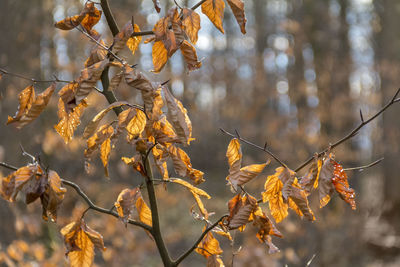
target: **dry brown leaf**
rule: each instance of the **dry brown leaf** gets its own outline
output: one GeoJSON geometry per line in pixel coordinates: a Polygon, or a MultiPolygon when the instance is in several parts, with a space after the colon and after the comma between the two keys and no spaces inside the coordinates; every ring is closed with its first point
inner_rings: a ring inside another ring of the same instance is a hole
{"type": "Polygon", "coordinates": [[[62,100],[64,104],[64,109],[65,109],[67,113],[69,113],[77,106],[75,97],[75,93],[78,87],[79,86],[77,82],[72,82],[74,83],[69,83],[62,88],[59,92],[58,94],[62,100]]]}
{"type": "MultiPolygon", "coordinates": [[[[166,86],[163,86],[164,94],[166,101],[168,109],[168,116],[178,136],[183,144],[189,145],[191,140],[193,140],[192,135],[192,125],[190,120],[187,114],[187,110],[183,106],[181,102],[175,98],[166,86]]],[[[162,113],[161,108],[160,108],[158,113],[162,113]]]]}
{"type": "Polygon", "coordinates": [[[55,89],[56,85],[54,82],[53,84],[40,94],[36,96],[34,90],[33,86],[30,86],[24,89],[19,95],[19,103],[20,103],[18,111],[16,115],[12,119],[9,115],[8,119],[7,124],[14,123],[18,129],[23,127],[37,118],[47,105],[55,89]]]}
{"type": "Polygon", "coordinates": [[[324,161],[320,171],[319,178],[318,186],[319,192],[320,208],[324,207],[330,200],[335,188],[334,187],[332,181],[334,169],[334,161],[330,154],[324,161]]]}
{"type": "Polygon", "coordinates": [[[142,176],[146,177],[146,175],[142,162],[141,156],[138,154],[136,154],[136,155],[130,158],[126,157],[123,157],[121,158],[124,163],[133,167],[133,169],[141,173],[142,176]]]}
{"type": "Polygon", "coordinates": [[[117,211],[119,216],[122,220],[126,227],[130,215],[134,208],[135,208],[136,198],[138,194],[139,190],[139,188],[135,188],[133,189],[125,189],[121,191],[114,205],[117,211]]]}
{"type": "Polygon", "coordinates": [[[95,6],[94,3],[87,3],[87,6],[91,6],[90,7],[89,11],[81,22],[81,25],[89,32],[92,30],[93,26],[97,24],[99,21],[101,17],[102,11],[98,10],[95,6]]]}
{"type": "Polygon", "coordinates": [[[258,228],[257,238],[263,243],[267,245],[269,250],[269,254],[273,254],[277,252],[279,252],[279,250],[272,242],[271,234],[272,235],[274,235],[278,237],[283,238],[283,236],[276,228],[272,221],[262,212],[259,216],[255,216],[254,220],[253,225],[258,228]]]}
{"type": "Polygon", "coordinates": [[[143,91],[150,91],[150,92],[155,90],[155,88],[148,78],[141,72],[140,72],[135,69],[128,66],[124,66],[124,74],[125,80],[128,85],[133,87],[136,89],[143,91]]]}
{"type": "Polygon", "coordinates": [[[163,146],[159,144],[158,144],[152,148],[152,152],[155,163],[157,168],[161,175],[164,181],[165,180],[169,180],[169,177],[167,165],[167,161],[169,157],[169,154],[166,148],[163,146]]]}
{"type": "Polygon", "coordinates": [[[246,31],[245,27],[247,20],[245,16],[244,8],[244,4],[242,0],[227,0],[228,3],[240,27],[242,33],[246,35],[246,31]]]}
{"type": "Polygon", "coordinates": [[[128,39],[130,39],[134,31],[134,27],[132,24],[132,22],[127,22],[129,23],[126,23],[120,32],[116,35],[114,37],[112,48],[113,53],[117,53],[124,48],[127,43],[128,39]]]}
{"type": "MultiPolygon", "coordinates": [[[[114,129],[111,125],[107,124],[106,125],[102,125],[94,135],[87,139],[87,147],[84,152],[85,160],[86,171],[88,171],[88,167],[90,162],[93,157],[94,153],[99,149],[100,146],[101,157],[103,164],[108,162],[109,150],[110,152],[111,148],[111,142],[110,140],[114,133],[114,129]],[[103,143],[105,143],[104,147],[103,143]]],[[[107,171],[106,168],[105,171],[107,171]]],[[[105,166],[107,165],[106,163],[105,166]]]]}
{"type": "MultiPolygon", "coordinates": [[[[219,245],[219,244],[218,240],[214,237],[211,231],[207,233],[203,239],[198,245],[195,251],[201,255],[202,255],[207,258],[213,255],[219,255],[223,252],[219,245]]],[[[204,228],[203,230],[203,231],[207,228],[204,228]]]]}
{"type": "Polygon", "coordinates": [[[192,43],[196,45],[198,38],[198,32],[201,28],[200,23],[200,16],[194,11],[191,9],[185,8],[181,10],[183,15],[182,20],[182,22],[184,30],[187,35],[192,43]]]}
{"type": "Polygon", "coordinates": [[[49,217],[54,223],[57,219],[57,213],[58,209],[62,202],[65,194],[67,190],[62,187],[61,180],[58,174],[54,170],[49,170],[47,180],[48,182],[45,188],[45,192],[40,196],[42,205],[42,216],[45,221],[48,221],[49,217]]]}
{"type": "Polygon", "coordinates": [[[225,267],[225,266],[220,256],[218,255],[212,255],[207,258],[207,263],[206,267],[225,267]]]}
{"type": "Polygon", "coordinates": [[[323,161],[320,159],[315,158],[306,175],[302,177],[299,183],[306,192],[308,194],[310,194],[312,190],[317,188],[318,186],[319,180],[319,176],[323,161]]]}
{"type": "Polygon", "coordinates": [[[146,127],[146,132],[147,136],[153,136],[159,144],[166,145],[170,143],[174,143],[179,142],[179,139],[172,126],[165,116],[163,116],[157,121],[149,121],[149,122],[146,127]]]}
{"type": "Polygon", "coordinates": [[[84,8],[80,14],[69,17],[55,23],[55,27],[60,29],[63,30],[70,30],[76,27],[82,23],[85,18],[90,15],[91,13],[94,19],[95,20],[87,18],[85,22],[87,26],[90,26],[90,23],[93,23],[97,18],[98,17],[100,20],[101,12],[96,9],[93,2],[87,2],[84,8]],[[97,12],[97,16],[96,18],[96,11],[95,10],[99,11],[97,12]]]}
{"type": "Polygon", "coordinates": [[[54,126],[56,130],[64,140],[67,144],[72,138],[75,130],[80,123],[80,118],[84,110],[87,106],[87,104],[85,100],[83,100],[74,108],[69,113],[65,108],[65,106],[63,101],[60,97],[58,105],[58,114],[59,120],[58,124],[54,126]]]}
{"type": "Polygon", "coordinates": [[[102,161],[104,168],[106,177],[109,177],[108,167],[108,163],[111,151],[111,140],[112,139],[108,138],[103,142],[101,143],[100,150],[100,157],[102,161]]]}
{"type": "Polygon", "coordinates": [[[228,203],[228,207],[230,214],[228,218],[228,229],[236,229],[240,227],[245,226],[250,220],[250,215],[258,208],[257,201],[254,197],[248,195],[242,198],[240,193],[235,196],[228,203]]]}
{"type": "MultiPolygon", "coordinates": [[[[106,58],[108,51],[96,44],[92,49],[90,54],[86,61],[85,62],[85,66],[86,68],[98,62],[102,61],[106,58]]],[[[103,40],[98,40],[98,42],[104,46],[106,46],[106,45],[103,40]]]]}
{"type": "Polygon", "coordinates": [[[180,51],[181,49],[182,54],[187,65],[188,70],[191,71],[195,70],[200,68],[202,64],[198,59],[195,47],[188,42],[189,41],[184,40],[180,46],[180,51]]]}
{"type": "MultiPolygon", "coordinates": [[[[130,37],[126,42],[127,47],[129,48],[133,55],[139,46],[140,42],[141,42],[142,38],[141,36],[132,36],[134,37],[130,37]]],[[[138,25],[134,23],[133,32],[140,32],[140,29],[138,25]]]]}
{"type": "Polygon", "coordinates": [[[215,26],[215,27],[223,33],[224,33],[223,25],[222,23],[224,16],[224,14],[225,4],[223,0],[207,0],[201,5],[201,9],[202,13],[206,15],[215,26]]]}
{"type": "Polygon", "coordinates": [[[354,189],[350,188],[348,181],[348,178],[345,172],[340,164],[335,161],[334,162],[334,171],[333,173],[334,177],[332,178],[332,182],[335,188],[335,189],[339,194],[342,199],[350,205],[353,210],[356,210],[355,195],[354,189]]]}

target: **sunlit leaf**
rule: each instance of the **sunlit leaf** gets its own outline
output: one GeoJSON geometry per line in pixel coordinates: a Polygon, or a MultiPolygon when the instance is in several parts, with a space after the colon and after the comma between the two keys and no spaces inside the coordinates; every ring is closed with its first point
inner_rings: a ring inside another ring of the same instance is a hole
{"type": "Polygon", "coordinates": [[[37,118],[47,105],[56,87],[55,83],[54,83],[40,94],[36,96],[34,90],[33,86],[30,86],[23,90],[19,95],[19,101],[20,105],[17,114],[13,117],[8,117],[7,124],[14,123],[18,129],[23,127],[37,118]]]}
{"type": "Polygon", "coordinates": [[[350,188],[347,176],[341,165],[335,161],[334,160],[333,166],[334,164],[334,171],[333,173],[334,177],[332,178],[332,182],[336,190],[339,194],[342,199],[350,205],[353,210],[356,210],[355,195],[354,189],[350,188]]]}
{"type": "Polygon", "coordinates": [[[161,175],[164,181],[169,179],[167,164],[166,160],[167,161],[169,157],[169,154],[166,148],[163,146],[159,144],[158,144],[152,148],[152,152],[155,163],[157,168],[161,175]]]}
{"type": "Polygon", "coordinates": [[[319,191],[320,207],[321,208],[328,204],[334,191],[334,187],[332,181],[334,169],[334,161],[330,154],[324,161],[320,171],[319,178],[318,187],[319,191]]]}
{"type": "MultiPolygon", "coordinates": [[[[55,27],[60,29],[63,30],[70,30],[76,27],[82,23],[87,16],[92,16],[92,18],[88,18],[85,20],[85,24],[88,28],[91,24],[96,24],[98,20],[99,20],[101,15],[101,11],[98,11],[95,7],[93,2],[87,2],[84,9],[82,11],[79,15],[75,15],[64,19],[55,23],[55,27]]],[[[90,27],[90,29],[89,28],[86,29],[90,30],[92,28],[90,27]]]]}
{"type": "Polygon", "coordinates": [[[189,71],[192,71],[200,68],[202,64],[198,59],[195,47],[188,42],[189,41],[184,40],[180,46],[180,51],[181,49],[182,54],[187,65],[189,71]]]}
{"type": "Polygon", "coordinates": [[[106,177],[109,177],[108,167],[108,163],[111,151],[111,140],[112,139],[108,138],[101,144],[100,149],[100,157],[102,161],[104,168],[106,177]]]}
{"type": "Polygon", "coordinates": [[[131,140],[134,138],[135,138],[141,134],[143,132],[146,125],[146,116],[144,112],[138,109],[136,111],[136,115],[131,119],[126,127],[126,129],[128,133],[128,139],[131,140]]]}
{"type": "Polygon", "coordinates": [[[244,4],[242,0],[227,0],[228,3],[231,8],[234,15],[240,27],[242,33],[246,35],[246,31],[245,27],[247,20],[245,16],[244,8],[244,4]]]}
{"type": "Polygon", "coordinates": [[[147,205],[141,196],[141,195],[137,197],[136,204],[136,208],[138,212],[140,221],[150,226],[152,226],[152,216],[150,208],[147,205]]]}
{"type": "Polygon", "coordinates": [[[287,217],[288,213],[287,208],[288,210],[288,205],[284,201],[282,196],[282,192],[283,184],[279,177],[286,168],[281,167],[277,167],[275,174],[268,176],[265,185],[265,190],[266,191],[262,192],[263,202],[269,202],[269,207],[272,215],[276,221],[278,223],[287,217]]]}
{"type": "MultiPolygon", "coordinates": [[[[209,231],[198,245],[195,251],[201,255],[202,255],[207,258],[213,255],[219,255],[223,253],[222,249],[221,249],[218,241],[213,235],[211,231],[209,231]]],[[[204,228],[203,230],[203,231],[207,228],[204,228]]]]}
{"type": "Polygon", "coordinates": [[[58,114],[59,120],[58,124],[54,126],[56,130],[64,140],[67,144],[72,138],[75,130],[80,123],[80,118],[84,110],[87,106],[87,104],[85,100],[83,100],[74,108],[69,112],[65,109],[65,106],[63,101],[60,97],[58,105],[58,114]]]}
{"type": "Polygon", "coordinates": [[[206,15],[215,26],[215,27],[223,33],[224,33],[224,31],[222,23],[224,16],[224,12],[225,4],[223,0],[207,0],[201,5],[201,9],[202,13],[206,15]]]}
{"type": "Polygon", "coordinates": [[[283,236],[276,228],[272,221],[263,213],[259,216],[255,216],[254,220],[253,225],[258,228],[257,237],[261,242],[266,244],[267,245],[269,254],[275,254],[273,253],[279,252],[279,250],[272,242],[271,234],[272,235],[283,238],[283,236]]]}
{"type": "Polygon", "coordinates": [[[114,205],[117,211],[119,216],[122,220],[126,227],[130,215],[134,208],[135,208],[136,200],[139,190],[140,192],[139,188],[135,188],[133,189],[125,189],[121,191],[114,205]]]}
{"type": "Polygon", "coordinates": [[[152,55],[154,70],[152,70],[153,72],[158,73],[159,73],[166,63],[168,59],[168,52],[164,45],[165,44],[161,41],[158,41],[153,44],[152,53],[152,55]]]}
{"type": "Polygon", "coordinates": [[[198,38],[198,32],[201,27],[200,24],[200,16],[194,11],[191,9],[186,8],[182,9],[182,22],[184,30],[187,35],[192,43],[196,45],[198,38]]]}
{"type": "Polygon", "coordinates": [[[98,23],[101,17],[102,11],[98,10],[95,6],[94,3],[89,3],[86,5],[90,5],[90,10],[82,21],[81,24],[87,31],[90,31],[93,27],[95,25],[98,23]]]}
{"type": "MultiPolygon", "coordinates": [[[[87,147],[84,152],[86,169],[87,171],[90,162],[95,152],[100,148],[101,158],[104,166],[106,167],[108,162],[108,157],[111,150],[111,140],[110,140],[114,133],[114,129],[111,125],[107,124],[101,126],[96,133],[87,140],[87,147]]],[[[106,175],[107,177],[107,171],[105,168],[106,175]]]]}
{"type": "Polygon", "coordinates": [[[141,156],[138,154],[136,154],[136,155],[130,158],[126,157],[123,157],[121,158],[124,163],[128,165],[131,165],[133,168],[135,170],[142,174],[145,178],[146,176],[146,174],[143,165],[141,161],[141,156]]]}
{"type": "Polygon", "coordinates": [[[236,138],[235,138],[230,141],[230,142],[227,149],[226,156],[228,158],[229,168],[230,166],[229,172],[236,172],[240,170],[242,158],[242,153],[240,143],[238,139],[236,138]]]}
{"type": "Polygon", "coordinates": [[[306,191],[309,195],[312,190],[317,188],[318,186],[319,176],[323,161],[320,159],[315,158],[312,163],[306,175],[300,179],[300,184],[305,191],[306,191]]]}
{"type": "MultiPolygon", "coordinates": [[[[132,53],[133,55],[139,46],[140,41],[141,43],[142,38],[141,36],[132,36],[134,37],[130,37],[126,42],[127,47],[129,48],[132,53]]],[[[140,32],[140,29],[138,25],[136,24],[134,24],[133,32],[140,32]]]]}
{"type": "Polygon", "coordinates": [[[47,221],[50,216],[52,221],[57,221],[57,212],[64,198],[64,196],[67,190],[62,187],[61,180],[58,174],[55,171],[51,170],[48,173],[48,184],[46,185],[45,192],[40,196],[42,205],[42,211],[43,209],[42,215],[43,219],[47,221]]]}

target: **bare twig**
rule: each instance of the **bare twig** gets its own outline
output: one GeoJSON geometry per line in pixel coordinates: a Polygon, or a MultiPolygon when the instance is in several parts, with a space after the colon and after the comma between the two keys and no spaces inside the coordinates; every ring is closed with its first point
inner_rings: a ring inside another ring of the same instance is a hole
{"type": "MultiPolygon", "coordinates": [[[[118,214],[116,212],[98,206],[94,204],[92,200],[88,197],[78,185],[71,181],[63,179],[61,179],[62,183],[71,187],[82,197],[84,201],[88,204],[89,208],[98,212],[106,214],[119,218],[118,214]]],[[[143,223],[132,220],[128,220],[128,223],[133,225],[138,226],[148,231],[151,231],[151,227],[143,223]]],[[[9,164],[2,162],[0,162],[0,166],[16,171],[18,168],[9,164]]],[[[40,173],[38,173],[38,175],[43,175],[40,173]]]]}
{"type": "Polygon", "coordinates": [[[34,83],[50,83],[54,82],[67,83],[71,83],[71,81],[61,80],[56,77],[56,79],[48,80],[41,80],[33,78],[27,77],[23,75],[16,73],[10,72],[2,68],[0,68],[0,72],[5,75],[9,75],[11,76],[18,77],[18,78],[30,81],[34,83]]]}
{"type": "Polygon", "coordinates": [[[344,171],[348,171],[357,170],[362,171],[366,169],[374,166],[380,163],[384,158],[381,158],[367,165],[363,166],[348,168],[343,169],[344,171]]]}
{"type": "Polygon", "coordinates": [[[188,256],[197,248],[199,243],[201,242],[208,232],[215,228],[223,219],[229,216],[230,215],[223,215],[223,216],[219,218],[216,222],[207,228],[205,230],[200,236],[195,243],[174,262],[174,266],[176,266],[181,262],[188,256]]]}
{"type": "Polygon", "coordinates": [[[228,132],[222,128],[220,128],[221,132],[232,137],[237,138],[244,143],[245,143],[256,148],[261,150],[265,152],[271,156],[273,158],[282,166],[286,168],[288,166],[283,162],[269,150],[266,148],[266,144],[264,147],[262,147],[251,142],[247,140],[242,138],[236,130],[236,134],[233,134],[228,132]]]}
{"type": "MultiPolygon", "coordinates": [[[[375,114],[370,118],[368,120],[364,120],[363,116],[361,116],[361,121],[359,125],[341,139],[336,142],[317,154],[317,158],[322,156],[330,149],[332,149],[336,147],[355,136],[359,131],[360,129],[376,118],[381,114],[388,108],[395,103],[400,102],[400,98],[397,98],[400,92],[400,87],[396,92],[392,99],[383,107],[375,114]]],[[[304,168],[306,166],[313,161],[314,157],[315,156],[312,156],[298,167],[294,171],[297,172],[304,168]]]]}
{"type": "Polygon", "coordinates": [[[193,10],[197,9],[199,7],[206,1],[208,0],[202,0],[200,1],[191,8],[193,10]]]}

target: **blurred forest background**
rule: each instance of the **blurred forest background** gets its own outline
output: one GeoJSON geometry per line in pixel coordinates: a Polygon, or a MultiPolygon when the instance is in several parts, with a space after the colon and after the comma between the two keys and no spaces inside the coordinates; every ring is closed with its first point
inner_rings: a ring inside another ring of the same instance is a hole
{"type": "MultiPolygon", "coordinates": [[[[238,130],[242,136],[262,146],[266,140],[270,149],[293,169],[314,153],[341,138],[360,122],[359,109],[368,117],[390,100],[400,84],[400,0],[246,0],[247,34],[243,36],[230,11],[225,13],[225,36],[217,31],[203,14],[196,51],[204,63],[201,69],[188,74],[179,53],[175,54],[160,75],[148,74],[153,81],[168,81],[173,93],[186,107],[193,124],[193,134],[196,139],[186,150],[195,168],[204,171],[206,182],[200,186],[214,197],[205,203],[208,210],[217,212],[214,219],[227,212],[227,201],[233,196],[226,184],[228,166],[225,154],[230,138],[220,133],[220,127],[230,131],[238,130]]],[[[299,220],[294,214],[276,226],[285,235],[284,239],[274,238],[274,242],[282,251],[270,257],[265,246],[247,231],[235,234],[234,251],[242,245],[242,251],[235,256],[235,266],[304,266],[315,255],[310,266],[400,266],[400,105],[396,104],[362,130],[357,136],[336,149],[336,158],[345,168],[364,165],[384,156],[385,160],[373,168],[348,173],[351,186],[356,190],[357,210],[353,210],[336,196],[325,209],[319,210],[316,199],[310,200],[317,219],[314,223],[299,220]]],[[[72,142],[66,146],[53,128],[57,121],[57,101],[54,97],[43,114],[21,131],[6,125],[7,115],[14,115],[18,105],[17,94],[30,83],[10,76],[3,76],[0,82],[0,161],[23,167],[29,159],[21,155],[19,144],[32,154],[40,154],[42,161],[62,177],[78,183],[96,203],[104,207],[111,207],[122,189],[139,185],[142,179],[121,161],[120,156],[130,156],[130,148],[119,143],[111,156],[109,181],[105,178],[99,158],[90,174],[84,172],[84,141],[80,136],[87,122],[108,104],[102,95],[93,93],[89,97],[90,108],[85,111],[82,122],[72,142]]],[[[78,31],[61,31],[54,28],[54,22],[80,12],[83,0],[0,0],[0,68],[32,77],[50,80],[55,73],[60,79],[72,80],[78,76],[85,60],[94,44],[78,31]]],[[[66,266],[65,252],[59,229],[80,213],[86,206],[72,189],[67,192],[57,224],[42,222],[40,204],[9,203],[0,200],[0,259],[6,255],[18,266],[66,266]]],[[[161,262],[154,243],[141,229],[130,226],[126,229],[116,218],[89,211],[85,218],[91,227],[103,234],[108,251],[95,254],[97,266],[160,266],[161,262]]],[[[194,202],[189,192],[170,185],[167,191],[157,187],[163,233],[172,255],[176,257],[192,244],[200,234],[203,224],[192,219],[189,209],[194,202]]],[[[173,5],[173,1],[159,0],[164,9],[157,15],[150,0],[121,0],[109,2],[120,27],[133,17],[142,30],[150,30],[161,15],[173,5]]],[[[128,49],[122,53],[142,71],[152,70],[151,44],[142,44],[133,57],[128,49]]],[[[260,177],[248,184],[247,189],[259,198],[267,175],[273,173],[277,165],[273,162],[260,177]]],[[[243,144],[244,164],[263,162],[267,155],[243,144]]],[[[116,92],[118,99],[137,103],[136,92],[124,84],[116,92]]],[[[229,267],[233,251],[229,241],[219,239],[224,250],[223,260],[229,267]]],[[[181,266],[204,266],[205,260],[195,253],[183,262],[181,266]]],[[[96,28],[110,44],[113,39],[103,18],[96,28]]],[[[197,1],[177,0],[183,6],[192,6],[197,1]]],[[[37,91],[47,88],[47,84],[37,84],[37,91]]],[[[0,169],[3,176],[10,172],[5,169],[0,169]]]]}

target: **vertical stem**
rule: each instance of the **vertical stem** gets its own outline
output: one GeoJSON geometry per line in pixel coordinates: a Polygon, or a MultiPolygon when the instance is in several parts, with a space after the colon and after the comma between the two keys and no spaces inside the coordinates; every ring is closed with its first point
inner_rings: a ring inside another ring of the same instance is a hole
{"type": "MultiPolygon", "coordinates": [[[[103,71],[101,75],[101,81],[103,88],[103,89],[102,93],[110,104],[118,101],[113,91],[110,91],[108,90],[109,86],[109,82],[108,71],[109,67],[106,67],[103,71]]],[[[123,111],[122,107],[116,107],[113,109],[117,116],[123,111]]]]}
{"type": "Polygon", "coordinates": [[[107,23],[113,35],[114,36],[118,34],[119,33],[119,29],[114,18],[109,5],[108,0],[101,0],[101,5],[102,9],[107,21],[107,23]]]}
{"type": "Polygon", "coordinates": [[[149,158],[147,157],[145,162],[146,172],[147,172],[146,185],[150,203],[150,207],[152,215],[152,234],[154,238],[161,257],[165,267],[174,266],[174,265],[170,257],[161,234],[158,211],[157,202],[154,186],[152,170],[149,162],[149,158]]]}

